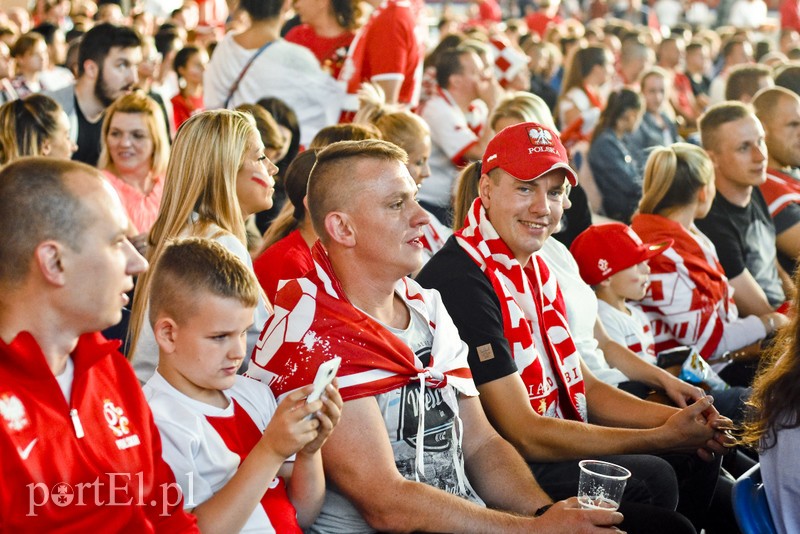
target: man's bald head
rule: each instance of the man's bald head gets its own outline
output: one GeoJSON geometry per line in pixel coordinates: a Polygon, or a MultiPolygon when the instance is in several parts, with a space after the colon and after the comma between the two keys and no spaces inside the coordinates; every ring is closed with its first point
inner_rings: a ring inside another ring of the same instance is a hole
{"type": "Polygon", "coordinates": [[[389,142],[377,140],[365,140],[363,141],[345,141],[334,143],[318,153],[316,163],[309,177],[306,201],[314,229],[324,244],[328,242],[328,236],[325,227],[325,218],[330,212],[347,210],[358,196],[360,191],[370,176],[365,176],[360,164],[366,161],[377,161],[396,162],[406,165],[408,156],[404,150],[389,142]]]}
{"type": "Polygon", "coordinates": [[[0,233],[0,285],[21,282],[26,276],[37,246],[44,241],[53,240],[64,244],[75,250],[79,250],[81,236],[91,220],[91,214],[81,197],[93,187],[102,187],[103,179],[98,170],[82,163],[39,157],[19,159],[0,170],[0,233]]]}
{"type": "Polygon", "coordinates": [[[756,115],[762,123],[766,123],[770,121],[774,115],[775,111],[786,101],[800,101],[800,96],[785,88],[781,87],[774,87],[763,89],[756,94],[752,102],[753,107],[756,115]]]}

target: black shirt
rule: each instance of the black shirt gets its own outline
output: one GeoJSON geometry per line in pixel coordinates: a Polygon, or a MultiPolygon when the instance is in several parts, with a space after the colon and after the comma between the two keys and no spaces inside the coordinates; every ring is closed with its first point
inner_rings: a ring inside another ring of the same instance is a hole
{"type": "Polygon", "coordinates": [[[785,297],[777,270],[776,261],[775,227],[770,217],[766,203],[759,189],[753,188],[750,204],[745,207],[740,207],[732,204],[720,194],[716,195],[709,214],[703,219],[697,220],[695,224],[715,245],[721,264],[728,278],[732,279],[742,274],[746,268],[764,291],[771,306],[778,307],[784,302],[785,297]]]}
{"type": "Polygon", "coordinates": [[[481,385],[518,372],[509,344],[504,334],[502,312],[499,300],[489,279],[458,244],[455,237],[451,236],[440,251],[435,254],[416,277],[416,281],[424,287],[437,289],[440,293],[444,304],[459,331],[460,337],[468,345],[468,360],[475,384],[481,385]]]}
{"type": "Polygon", "coordinates": [[[75,110],[77,118],[78,129],[77,142],[78,147],[77,151],[73,154],[72,159],[78,161],[88,164],[92,166],[96,166],[98,161],[101,147],[102,115],[98,121],[94,123],[88,121],[82,112],[76,97],[75,106],[75,110]]]}
{"type": "Polygon", "coordinates": [[[694,95],[697,96],[701,94],[708,95],[710,91],[711,80],[708,76],[702,75],[696,78],[690,74],[686,73],[691,85],[692,90],[694,95]]]}

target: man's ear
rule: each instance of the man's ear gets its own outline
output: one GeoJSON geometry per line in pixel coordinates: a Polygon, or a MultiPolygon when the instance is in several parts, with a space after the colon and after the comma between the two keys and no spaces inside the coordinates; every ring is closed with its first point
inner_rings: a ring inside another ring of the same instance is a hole
{"type": "Polygon", "coordinates": [[[708,185],[704,185],[698,190],[697,197],[697,201],[702,204],[706,201],[708,194],[708,185]]]}
{"type": "Polygon", "coordinates": [[[717,155],[714,151],[707,149],[704,150],[711,161],[715,170],[716,171],[718,167],[718,160],[717,155]]]}
{"type": "Polygon", "coordinates": [[[39,244],[34,251],[34,258],[35,264],[41,274],[46,281],[54,285],[61,287],[65,286],[65,274],[63,262],[63,245],[55,241],[46,241],[39,244]]]}
{"type": "Polygon", "coordinates": [[[42,142],[41,151],[41,155],[44,156],[49,156],[51,152],[52,148],[51,140],[47,139],[43,139],[45,140],[42,142]]]}
{"type": "Polygon", "coordinates": [[[161,351],[168,354],[174,352],[176,347],[176,342],[179,329],[179,325],[172,318],[166,317],[159,317],[153,326],[154,336],[161,351]]]}
{"type": "Polygon", "coordinates": [[[85,75],[92,79],[96,80],[99,76],[99,66],[94,60],[88,59],[83,62],[84,74],[85,75]]]}
{"type": "Polygon", "coordinates": [[[353,248],[356,244],[356,231],[348,214],[343,212],[329,212],[325,218],[325,229],[332,240],[348,248],[353,248]]]}
{"type": "Polygon", "coordinates": [[[483,204],[484,208],[488,210],[490,206],[491,200],[492,187],[491,178],[489,175],[484,173],[480,176],[478,187],[479,196],[483,204]]]}

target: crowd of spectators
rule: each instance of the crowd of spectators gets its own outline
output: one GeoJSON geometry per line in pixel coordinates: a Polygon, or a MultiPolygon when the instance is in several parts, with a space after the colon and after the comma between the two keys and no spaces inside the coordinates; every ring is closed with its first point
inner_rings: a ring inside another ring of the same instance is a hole
{"type": "Polygon", "coordinates": [[[792,457],[800,420],[798,287],[800,252],[800,0],[475,0],[455,5],[412,0],[37,0],[0,6],[0,443],[8,465],[0,490],[0,530],[97,529],[102,531],[413,532],[737,532],[730,496],[734,480],[761,459],[770,506],[779,533],[800,530],[796,496],[800,470],[792,457]],[[579,459],[611,460],[633,473],[616,510],[583,508],[576,499],[579,459]],[[338,379],[311,395],[316,369],[339,355],[338,379]]]}

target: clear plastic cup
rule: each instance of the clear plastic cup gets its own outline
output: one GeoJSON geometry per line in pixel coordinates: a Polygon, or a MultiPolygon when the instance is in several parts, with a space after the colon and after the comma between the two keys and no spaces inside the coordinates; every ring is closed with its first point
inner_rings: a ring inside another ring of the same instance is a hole
{"type": "Polygon", "coordinates": [[[578,500],[583,508],[594,509],[614,510],[618,509],[627,480],[631,475],[629,470],[621,466],[608,462],[597,460],[583,460],[579,462],[580,474],[578,492],[578,500]]]}

